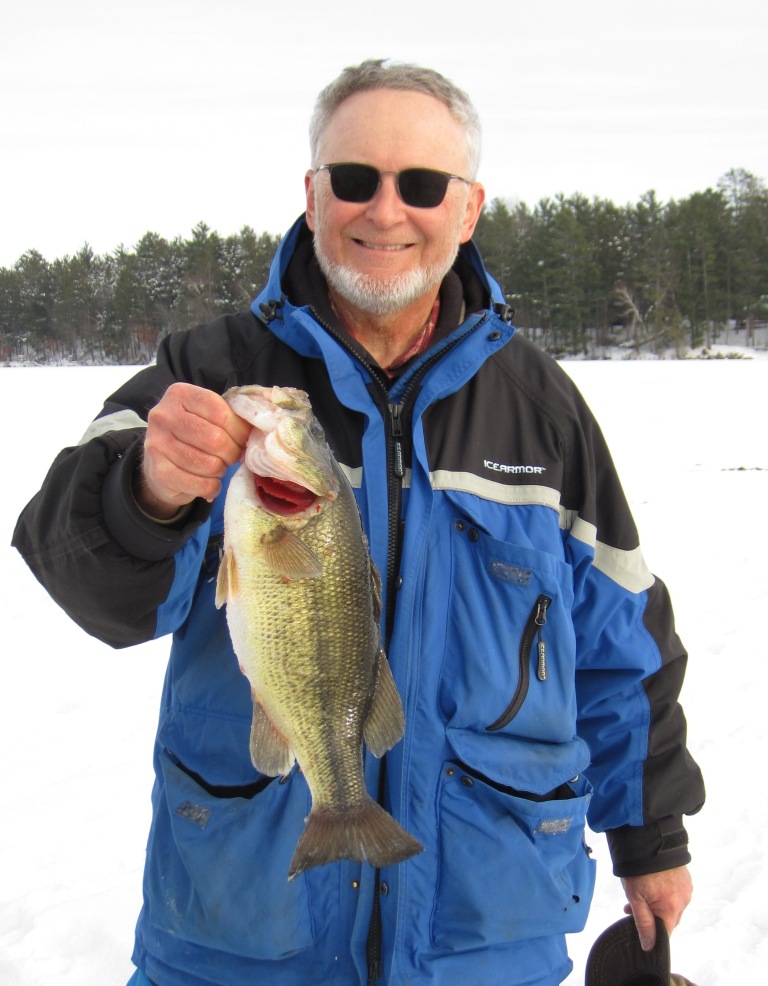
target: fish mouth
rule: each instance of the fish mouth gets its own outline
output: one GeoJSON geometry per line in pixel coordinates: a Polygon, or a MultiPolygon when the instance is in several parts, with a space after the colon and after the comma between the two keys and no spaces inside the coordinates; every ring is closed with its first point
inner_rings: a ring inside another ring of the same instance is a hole
{"type": "Polygon", "coordinates": [[[303,513],[311,507],[319,498],[315,492],[291,481],[255,475],[253,477],[257,496],[262,505],[268,512],[281,516],[291,516],[303,513]]]}

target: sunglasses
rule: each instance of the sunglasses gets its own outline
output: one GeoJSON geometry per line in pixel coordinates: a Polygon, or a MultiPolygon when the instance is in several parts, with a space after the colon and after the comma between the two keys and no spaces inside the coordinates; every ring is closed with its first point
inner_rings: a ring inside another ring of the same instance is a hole
{"type": "Polygon", "coordinates": [[[436,170],[416,167],[403,170],[399,172],[381,171],[371,165],[357,163],[324,164],[316,169],[316,173],[325,170],[329,172],[331,187],[336,198],[344,202],[365,203],[372,200],[380,186],[383,175],[394,175],[398,194],[405,205],[418,208],[436,208],[444,200],[450,180],[458,180],[470,185],[470,181],[460,176],[436,170]]]}

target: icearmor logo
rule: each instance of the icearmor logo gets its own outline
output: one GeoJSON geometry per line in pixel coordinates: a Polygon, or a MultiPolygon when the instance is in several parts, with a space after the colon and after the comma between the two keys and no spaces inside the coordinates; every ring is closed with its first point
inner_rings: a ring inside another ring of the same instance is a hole
{"type": "Polygon", "coordinates": [[[546,471],[546,467],[541,466],[518,464],[507,464],[495,462],[485,458],[484,463],[485,468],[498,473],[511,474],[541,475],[546,471]]]}

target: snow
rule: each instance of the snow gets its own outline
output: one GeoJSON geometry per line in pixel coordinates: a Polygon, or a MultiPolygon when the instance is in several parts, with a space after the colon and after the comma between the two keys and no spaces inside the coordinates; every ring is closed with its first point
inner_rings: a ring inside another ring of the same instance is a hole
{"type": "MultiPolygon", "coordinates": [[[[121,367],[0,369],[0,406],[4,423],[3,552],[0,600],[4,659],[0,668],[0,742],[4,762],[0,802],[0,982],[8,986],[100,986],[125,983],[130,975],[133,926],[140,906],[143,853],[148,825],[152,743],[167,649],[165,640],[116,653],[83,633],[54,606],[9,545],[14,518],[39,485],[52,458],[61,447],[77,442],[105,396],[134,371],[121,367]]],[[[670,586],[680,633],[692,656],[683,697],[689,723],[689,744],[708,781],[708,805],[687,823],[693,850],[694,899],[672,941],[673,968],[701,986],[761,981],[768,966],[768,906],[764,891],[766,847],[765,800],[760,764],[768,740],[763,606],[768,606],[766,507],[768,500],[768,359],[731,360],[571,362],[563,364],[582,389],[606,433],[641,531],[646,560],[670,586]]],[[[575,967],[566,986],[580,986],[588,948],[602,929],[622,916],[623,894],[611,872],[603,836],[589,838],[600,866],[595,901],[586,932],[569,940],[575,967]]]]}

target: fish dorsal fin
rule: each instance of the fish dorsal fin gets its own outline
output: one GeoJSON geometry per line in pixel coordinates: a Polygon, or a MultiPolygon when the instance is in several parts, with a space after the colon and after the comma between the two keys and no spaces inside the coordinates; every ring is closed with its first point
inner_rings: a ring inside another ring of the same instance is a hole
{"type": "Polygon", "coordinates": [[[291,581],[307,578],[320,578],[323,573],[323,565],[317,555],[294,534],[281,526],[273,533],[263,538],[261,548],[266,565],[277,574],[291,581]]]}
{"type": "Polygon", "coordinates": [[[219,567],[217,577],[215,600],[216,608],[221,608],[228,600],[232,600],[237,592],[237,573],[234,553],[230,549],[226,549],[222,556],[219,567]]]}
{"type": "Polygon", "coordinates": [[[250,753],[253,764],[258,771],[267,776],[279,776],[287,774],[291,769],[295,758],[292,750],[286,741],[275,729],[271,721],[253,692],[253,715],[250,738],[250,753]]]}
{"type": "Polygon", "coordinates": [[[376,679],[373,700],[364,728],[364,736],[367,747],[375,756],[380,757],[402,738],[405,726],[402,703],[383,649],[379,647],[376,658],[376,679]]]}

